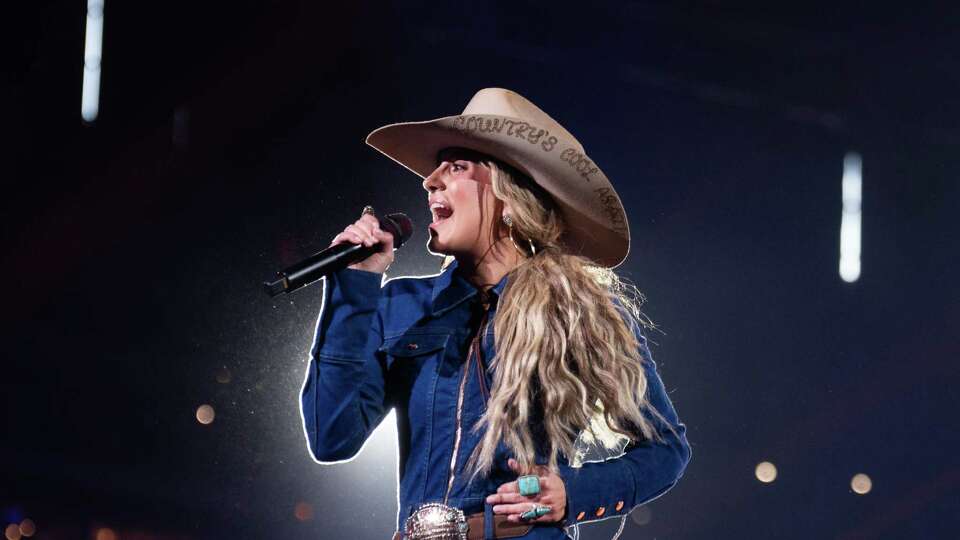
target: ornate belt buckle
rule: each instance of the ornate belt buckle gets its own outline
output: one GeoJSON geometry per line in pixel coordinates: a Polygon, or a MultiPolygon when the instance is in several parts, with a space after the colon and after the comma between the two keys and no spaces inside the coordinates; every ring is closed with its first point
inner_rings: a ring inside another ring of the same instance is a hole
{"type": "Polygon", "coordinates": [[[427,503],[418,507],[405,521],[403,536],[404,540],[467,540],[467,532],[469,528],[466,518],[462,510],[439,503],[427,503]]]}

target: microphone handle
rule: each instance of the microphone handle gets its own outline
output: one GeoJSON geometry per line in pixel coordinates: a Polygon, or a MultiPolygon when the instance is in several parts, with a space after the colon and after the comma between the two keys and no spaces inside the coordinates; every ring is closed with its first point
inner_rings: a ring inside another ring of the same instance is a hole
{"type": "Polygon", "coordinates": [[[277,279],[273,281],[265,281],[263,285],[266,293],[272,297],[284,292],[289,293],[322,278],[326,275],[343,269],[352,264],[368,257],[379,250],[379,244],[367,247],[362,244],[356,244],[344,242],[325,249],[277,273],[277,279]]]}

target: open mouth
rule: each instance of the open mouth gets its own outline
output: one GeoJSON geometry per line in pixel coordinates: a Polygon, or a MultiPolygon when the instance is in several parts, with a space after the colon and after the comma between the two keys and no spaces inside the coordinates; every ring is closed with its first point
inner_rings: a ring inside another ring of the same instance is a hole
{"type": "Polygon", "coordinates": [[[436,204],[432,206],[431,211],[433,220],[431,224],[438,224],[446,220],[452,216],[453,212],[450,208],[440,205],[436,204]]]}

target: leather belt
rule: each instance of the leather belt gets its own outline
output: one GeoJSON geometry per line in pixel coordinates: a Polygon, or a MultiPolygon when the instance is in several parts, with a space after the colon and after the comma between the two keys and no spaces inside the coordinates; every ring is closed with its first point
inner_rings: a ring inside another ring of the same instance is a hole
{"type": "MultiPolygon", "coordinates": [[[[494,538],[499,539],[506,539],[520,537],[526,535],[532,528],[534,524],[515,523],[508,521],[506,515],[494,515],[494,538]]],[[[484,540],[484,513],[480,512],[466,517],[468,528],[466,536],[467,540],[484,540]]],[[[399,531],[393,535],[393,540],[404,540],[399,531]]]]}

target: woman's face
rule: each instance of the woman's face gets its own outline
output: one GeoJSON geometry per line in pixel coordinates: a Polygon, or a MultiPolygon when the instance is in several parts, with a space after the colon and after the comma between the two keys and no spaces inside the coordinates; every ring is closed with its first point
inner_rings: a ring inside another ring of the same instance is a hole
{"type": "Polygon", "coordinates": [[[476,152],[462,149],[444,149],[438,156],[439,165],[423,182],[423,187],[428,193],[428,201],[433,219],[429,227],[430,239],[427,247],[431,253],[466,257],[478,260],[487,252],[492,242],[490,237],[496,211],[496,199],[492,190],[490,169],[479,161],[484,157],[476,152]]]}

